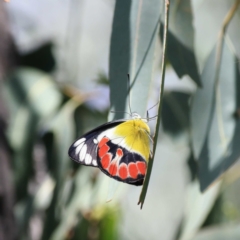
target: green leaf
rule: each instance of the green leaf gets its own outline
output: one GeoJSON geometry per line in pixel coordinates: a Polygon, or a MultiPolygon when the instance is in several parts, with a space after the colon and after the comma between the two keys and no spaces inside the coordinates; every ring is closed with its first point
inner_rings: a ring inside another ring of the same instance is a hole
{"type": "Polygon", "coordinates": [[[160,88],[159,103],[157,112],[157,116],[155,130],[153,139],[153,143],[152,154],[150,157],[148,164],[147,172],[144,181],[141,193],[140,194],[138,205],[139,203],[141,208],[142,208],[144,203],[150,179],[152,169],[157,145],[158,135],[160,124],[161,115],[162,103],[164,88],[165,75],[166,61],[166,57],[165,59],[166,53],[167,40],[168,32],[168,24],[169,12],[170,2],[166,0],[165,3],[165,8],[164,14],[165,12],[164,23],[164,32],[163,43],[162,64],[162,70],[160,82],[160,88]]]}
{"type": "Polygon", "coordinates": [[[47,132],[52,133],[45,135],[45,143],[48,155],[47,154],[47,159],[49,167],[50,172],[56,184],[54,189],[53,196],[51,203],[46,213],[46,219],[44,227],[43,235],[43,239],[48,239],[61,219],[61,211],[64,207],[67,201],[68,197],[67,195],[64,195],[64,188],[67,183],[67,177],[70,170],[71,162],[68,155],[68,150],[74,139],[75,134],[74,119],[73,115],[75,110],[79,103],[74,101],[74,99],[71,99],[67,102],[66,102],[57,115],[53,117],[46,127],[47,132]]]}
{"type": "Polygon", "coordinates": [[[53,71],[56,64],[53,54],[52,48],[53,50],[53,43],[49,42],[45,42],[47,43],[43,43],[39,46],[36,48],[35,46],[30,52],[24,53],[22,54],[20,51],[20,64],[24,66],[28,66],[37,69],[39,69],[45,72],[49,72],[49,73],[53,71]]]}
{"type": "MultiPolygon", "coordinates": [[[[79,219],[79,213],[83,210],[90,210],[90,207],[92,203],[91,199],[92,197],[92,184],[90,178],[91,178],[91,174],[90,173],[91,169],[89,168],[80,168],[77,173],[74,179],[74,183],[75,187],[73,195],[71,198],[69,203],[64,210],[64,213],[61,214],[61,218],[59,220],[59,224],[53,228],[48,229],[48,237],[47,239],[57,240],[64,239],[69,231],[74,227],[79,219]]],[[[52,216],[48,216],[51,217],[52,219],[52,216]]],[[[47,238],[42,238],[45,239],[47,238]]]]}
{"type": "Polygon", "coordinates": [[[14,168],[15,170],[14,175],[16,183],[17,195],[20,198],[26,195],[28,183],[27,183],[32,171],[32,157],[33,145],[37,138],[37,131],[39,122],[51,115],[57,109],[61,102],[61,94],[56,86],[50,76],[40,71],[28,68],[19,68],[9,76],[6,80],[2,90],[10,113],[10,120],[7,132],[9,141],[14,153],[14,168]]]}
{"type": "MultiPolygon", "coordinates": [[[[150,86],[153,78],[154,62],[154,56],[158,33],[161,7],[162,0],[154,0],[150,2],[146,0],[140,1],[133,1],[131,2],[126,0],[116,2],[114,15],[110,54],[110,92],[111,110],[129,112],[127,97],[128,92],[127,75],[130,72],[130,77],[131,111],[135,111],[142,116],[145,116],[147,108],[148,99],[150,91],[150,86]]],[[[115,112],[115,114],[109,114],[109,120],[125,117],[123,112],[115,112]]],[[[152,168],[149,164],[149,169],[152,168]]]]}
{"type": "Polygon", "coordinates": [[[236,110],[239,103],[238,95],[240,90],[238,84],[238,79],[236,65],[236,60],[231,50],[225,41],[224,43],[219,78],[219,85],[217,89],[217,94],[215,95],[216,91],[214,83],[215,75],[215,48],[211,53],[205,66],[202,77],[204,88],[197,91],[193,101],[191,116],[193,141],[192,143],[195,157],[199,162],[199,176],[201,187],[201,191],[205,189],[217,178],[232,164],[236,161],[240,154],[240,151],[238,145],[240,138],[240,124],[234,119],[234,113],[236,110]]]}
{"type": "MultiPolygon", "coordinates": [[[[228,28],[227,31],[227,35],[232,43],[234,52],[239,59],[240,57],[240,46],[239,42],[240,36],[240,32],[238,30],[239,26],[239,22],[240,8],[238,7],[234,16],[230,23],[228,28]]],[[[231,1],[229,5],[229,9],[232,4],[233,4],[231,1]]]]}
{"type": "MultiPolygon", "coordinates": [[[[82,214],[89,213],[94,214],[95,208],[99,209],[100,214],[106,207],[106,183],[107,177],[101,174],[97,179],[97,181],[93,182],[93,178],[99,170],[86,167],[82,167],[84,168],[79,168],[73,180],[74,186],[73,193],[69,201],[64,210],[61,214],[61,220],[56,228],[54,229],[50,239],[55,240],[65,239],[67,233],[77,225],[82,223],[82,214]]],[[[111,208],[111,210],[115,211],[112,205],[109,202],[107,207],[111,208]]]]}
{"type": "Polygon", "coordinates": [[[20,68],[15,71],[6,79],[5,84],[5,89],[4,93],[7,98],[9,105],[11,116],[17,116],[18,110],[21,106],[26,107],[31,113],[43,118],[49,116],[59,105],[62,99],[62,97],[59,91],[52,78],[47,74],[38,70],[33,69],[29,68],[20,68]]]}
{"type": "MultiPolygon", "coordinates": [[[[130,38],[130,23],[131,5],[131,1],[125,0],[121,1],[116,1],[113,22],[111,38],[110,55],[109,77],[110,81],[110,95],[111,109],[117,111],[125,111],[126,105],[126,100],[128,88],[127,81],[127,74],[129,73],[130,63],[130,51],[131,45],[130,38]]],[[[109,120],[123,118],[124,114],[123,112],[116,112],[114,115],[110,114],[109,116],[109,120]]]]}
{"type": "MultiPolygon", "coordinates": [[[[195,37],[195,54],[197,58],[199,69],[201,71],[205,64],[205,62],[217,41],[224,19],[227,14],[235,2],[236,1],[214,0],[209,1],[192,1],[192,5],[194,17],[195,37]]],[[[238,58],[240,56],[239,31],[238,32],[239,22],[239,12],[240,10],[239,7],[233,19],[231,19],[229,26],[226,32],[226,37],[232,42],[233,46],[232,51],[237,54],[238,58]]]]}
{"type": "MultiPolygon", "coordinates": [[[[184,74],[188,74],[198,86],[201,86],[201,82],[194,52],[194,31],[192,22],[193,20],[191,2],[190,0],[185,0],[181,1],[173,0],[171,3],[170,13],[169,20],[169,32],[167,48],[167,56],[177,74],[180,79],[184,74]]],[[[161,25],[161,40],[163,36],[163,25],[161,25]]]]}
{"type": "Polygon", "coordinates": [[[164,131],[165,131],[173,135],[175,135],[179,134],[186,129],[188,129],[190,125],[189,124],[189,102],[190,94],[178,92],[166,92],[163,97],[162,108],[162,123],[164,131]]]}
{"type": "MultiPolygon", "coordinates": [[[[127,74],[130,73],[130,81],[131,87],[130,91],[131,95],[131,107],[132,111],[137,111],[140,115],[145,116],[152,77],[153,66],[154,62],[154,53],[159,25],[160,12],[161,8],[160,6],[161,0],[156,0],[150,2],[146,0],[140,2],[136,1],[131,1],[116,1],[111,39],[110,60],[110,93],[111,109],[117,111],[129,111],[127,99],[128,90],[127,74]]],[[[125,117],[123,112],[116,112],[114,116],[110,114],[109,119],[117,119],[125,117]]]]}
{"type": "Polygon", "coordinates": [[[100,229],[99,238],[100,240],[113,239],[118,239],[118,232],[119,214],[119,210],[107,207],[106,212],[100,222],[100,229]]]}
{"type": "Polygon", "coordinates": [[[232,224],[216,225],[216,226],[201,230],[192,240],[210,240],[208,239],[215,240],[235,240],[240,239],[240,226],[237,222],[236,224],[232,224]]]}
{"type": "Polygon", "coordinates": [[[210,120],[211,114],[211,106],[215,97],[213,97],[214,93],[215,68],[215,55],[216,57],[215,51],[215,47],[207,60],[201,77],[203,81],[203,88],[198,90],[193,98],[191,112],[192,137],[192,143],[194,155],[195,159],[198,159],[204,143],[207,133],[208,124],[210,120]]]}
{"type": "Polygon", "coordinates": [[[156,45],[158,40],[157,36],[159,31],[160,16],[162,5],[163,7],[162,0],[154,0],[150,1],[145,0],[141,1],[132,1],[131,20],[131,58],[130,65],[131,69],[130,73],[131,83],[131,107],[132,111],[136,111],[142,116],[146,116],[147,106],[150,90],[151,82],[152,84],[155,63],[154,58],[156,51],[156,45]]]}
{"type": "Polygon", "coordinates": [[[197,181],[193,181],[190,185],[188,189],[186,201],[186,205],[185,214],[182,227],[181,230],[180,240],[192,239],[192,238],[204,222],[213,206],[216,199],[218,195],[220,187],[220,183],[216,184],[206,191],[207,192],[201,193],[199,190],[199,185],[197,181]]]}

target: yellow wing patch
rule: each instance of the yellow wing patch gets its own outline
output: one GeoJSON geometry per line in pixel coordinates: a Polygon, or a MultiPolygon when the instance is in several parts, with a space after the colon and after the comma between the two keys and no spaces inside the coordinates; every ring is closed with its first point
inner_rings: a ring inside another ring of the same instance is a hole
{"type": "Polygon", "coordinates": [[[126,145],[132,150],[140,154],[148,161],[150,153],[150,142],[149,138],[150,130],[148,125],[141,119],[134,119],[130,120],[127,120],[127,121],[123,123],[118,125],[114,131],[114,135],[115,134],[124,138],[125,140],[126,145]]]}

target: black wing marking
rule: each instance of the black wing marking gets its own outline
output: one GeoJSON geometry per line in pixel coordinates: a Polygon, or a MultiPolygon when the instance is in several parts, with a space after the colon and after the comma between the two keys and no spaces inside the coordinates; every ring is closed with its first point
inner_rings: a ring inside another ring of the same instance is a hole
{"type": "Polygon", "coordinates": [[[71,158],[75,161],[83,165],[89,166],[98,167],[97,160],[97,150],[98,144],[97,140],[96,140],[99,134],[106,130],[116,126],[126,121],[127,120],[117,120],[115,121],[109,122],[102,125],[90,131],[74,142],[70,147],[68,153],[70,157],[71,158]]]}
{"type": "Polygon", "coordinates": [[[87,136],[79,139],[71,145],[68,152],[69,156],[75,161],[79,163],[84,165],[89,166],[97,167],[97,153],[96,155],[97,149],[97,144],[94,143],[95,135],[96,134],[92,133],[87,136]]]}
{"type": "Polygon", "coordinates": [[[147,164],[144,158],[140,155],[136,153],[130,151],[125,148],[121,145],[115,144],[106,136],[101,139],[99,143],[99,147],[97,150],[97,158],[98,166],[101,170],[103,172],[110,177],[122,182],[138,186],[142,185],[146,172],[147,164]]]}

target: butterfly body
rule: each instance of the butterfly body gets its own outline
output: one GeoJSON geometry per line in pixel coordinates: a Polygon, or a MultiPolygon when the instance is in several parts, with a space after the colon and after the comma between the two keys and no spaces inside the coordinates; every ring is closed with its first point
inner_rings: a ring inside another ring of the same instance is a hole
{"type": "Polygon", "coordinates": [[[145,120],[141,118],[138,114],[134,114],[133,119],[127,120],[118,120],[107,123],[100,126],[87,133],[75,142],[72,145],[69,150],[69,155],[72,159],[81,164],[100,168],[106,175],[119,181],[134,185],[142,185],[146,173],[148,160],[150,155],[150,139],[149,141],[150,130],[145,120]]]}

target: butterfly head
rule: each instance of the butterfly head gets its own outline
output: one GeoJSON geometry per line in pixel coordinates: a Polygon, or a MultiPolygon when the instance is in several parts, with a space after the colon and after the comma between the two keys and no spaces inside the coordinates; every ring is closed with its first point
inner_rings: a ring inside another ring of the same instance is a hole
{"type": "Polygon", "coordinates": [[[131,113],[132,120],[133,119],[137,119],[141,120],[145,122],[148,122],[148,118],[146,119],[147,118],[142,118],[138,113],[135,112],[131,113]]]}

